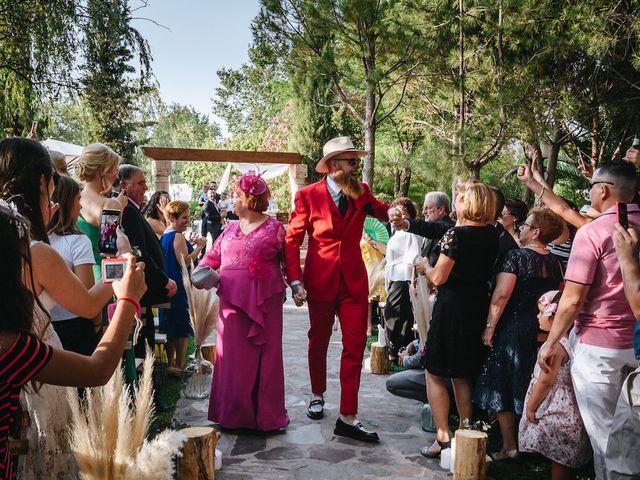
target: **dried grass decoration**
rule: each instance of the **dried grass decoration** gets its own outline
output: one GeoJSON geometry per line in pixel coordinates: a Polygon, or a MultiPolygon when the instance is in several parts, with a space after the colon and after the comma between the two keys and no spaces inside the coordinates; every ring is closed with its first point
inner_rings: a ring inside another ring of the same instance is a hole
{"type": "Polygon", "coordinates": [[[161,479],[172,480],[174,473],[174,463],[172,457],[181,455],[181,447],[186,438],[182,433],[172,430],[165,430],[151,440],[145,439],[154,413],[152,379],[154,356],[151,351],[147,348],[142,377],[137,388],[133,389],[133,398],[131,398],[129,388],[124,382],[122,368],[118,367],[106,386],[86,389],[84,400],[80,403],[75,390],[69,392],[68,398],[72,413],[72,424],[70,430],[70,444],[79,468],[80,477],[84,480],[154,480],[161,479]]]}
{"type": "Polygon", "coordinates": [[[183,391],[185,397],[193,399],[203,399],[208,397],[210,392],[213,369],[213,365],[202,356],[201,346],[217,327],[219,308],[219,298],[213,290],[199,289],[192,285],[189,272],[182,255],[180,261],[183,282],[188,302],[189,314],[193,329],[196,347],[193,360],[189,362],[185,368],[185,372],[189,375],[183,391]]]}

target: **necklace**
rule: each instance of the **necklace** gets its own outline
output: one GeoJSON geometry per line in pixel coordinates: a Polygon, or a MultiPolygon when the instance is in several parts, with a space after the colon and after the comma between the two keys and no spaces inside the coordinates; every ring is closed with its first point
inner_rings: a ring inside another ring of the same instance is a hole
{"type": "Polygon", "coordinates": [[[547,246],[546,246],[542,244],[541,243],[537,244],[534,242],[529,242],[528,244],[524,245],[524,248],[535,248],[540,249],[544,251],[546,251],[548,250],[547,246]]]}

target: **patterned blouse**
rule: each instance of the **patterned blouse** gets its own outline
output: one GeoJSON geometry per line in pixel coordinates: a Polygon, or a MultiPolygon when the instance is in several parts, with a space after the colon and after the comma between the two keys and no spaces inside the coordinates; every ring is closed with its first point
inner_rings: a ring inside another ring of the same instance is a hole
{"type": "Polygon", "coordinates": [[[16,474],[11,463],[11,455],[8,448],[8,438],[10,429],[15,420],[15,415],[18,408],[20,391],[22,387],[30,380],[48,363],[51,358],[53,350],[50,346],[40,341],[32,335],[19,333],[13,344],[4,352],[0,353],[0,479],[14,479],[16,474]]]}

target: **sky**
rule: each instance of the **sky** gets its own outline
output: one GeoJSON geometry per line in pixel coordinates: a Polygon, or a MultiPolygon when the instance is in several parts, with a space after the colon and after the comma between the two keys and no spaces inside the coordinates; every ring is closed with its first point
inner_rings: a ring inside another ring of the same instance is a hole
{"type": "Polygon", "coordinates": [[[251,40],[250,24],[259,11],[259,0],[148,0],[148,6],[133,13],[136,19],[133,24],[149,42],[153,59],[152,70],[160,86],[161,96],[167,104],[173,102],[192,106],[198,111],[220,124],[220,120],[212,114],[212,98],[219,83],[216,71],[222,68],[237,68],[248,60],[247,50],[251,40]]]}

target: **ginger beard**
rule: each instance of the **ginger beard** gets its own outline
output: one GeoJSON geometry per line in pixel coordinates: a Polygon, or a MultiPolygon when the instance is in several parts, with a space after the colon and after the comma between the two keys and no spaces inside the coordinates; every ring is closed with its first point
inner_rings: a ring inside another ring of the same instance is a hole
{"type": "Polygon", "coordinates": [[[343,170],[338,167],[339,169],[331,175],[331,177],[341,189],[344,194],[353,199],[357,199],[362,193],[362,186],[356,177],[357,169],[350,173],[343,170]]]}

